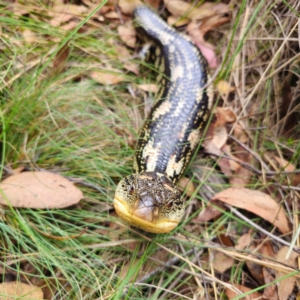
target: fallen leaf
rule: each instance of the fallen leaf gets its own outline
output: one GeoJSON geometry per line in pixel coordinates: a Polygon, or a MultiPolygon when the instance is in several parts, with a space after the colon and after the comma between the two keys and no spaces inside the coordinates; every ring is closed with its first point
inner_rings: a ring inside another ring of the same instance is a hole
{"type": "MultiPolygon", "coordinates": [[[[296,276],[292,276],[282,280],[279,280],[277,283],[278,294],[279,300],[283,300],[288,299],[294,288],[294,286],[296,282],[296,276]]],[[[295,268],[297,268],[296,259],[298,258],[299,254],[293,251],[291,253],[290,257],[286,259],[286,256],[289,250],[289,248],[285,246],[283,246],[278,252],[275,257],[277,261],[295,268]]],[[[278,279],[286,275],[286,272],[283,272],[276,268],[275,273],[275,278],[278,279]]]]}
{"type": "Polygon", "coordinates": [[[227,108],[217,107],[215,113],[217,117],[219,125],[231,124],[237,121],[235,120],[237,119],[235,114],[231,109],[227,108]]]}
{"type": "MultiPolygon", "coordinates": [[[[252,260],[251,259],[251,254],[249,258],[250,259],[245,260],[246,265],[249,271],[255,280],[261,285],[262,285],[265,283],[263,275],[263,267],[257,263],[252,260]]],[[[254,248],[256,247],[252,247],[252,249],[247,249],[248,251],[256,249],[254,248]]]]}
{"type": "Polygon", "coordinates": [[[245,250],[243,249],[248,248],[252,241],[252,236],[253,232],[251,228],[248,233],[246,233],[239,237],[239,238],[236,245],[235,244],[235,249],[240,250],[245,250]]]}
{"type": "Polygon", "coordinates": [[[132,22],[127,22],[126,24],[118,26],[118,33],[121,40],[129,47],[134,48],[136,43],[136,31],[134,27],[133,26],[132,22]]]}
{"type": "Polygon", "coordinates": [[[210,201],[218,200],[230,205],[238,207],[249,211],[261,217],[269,222],[275,226],[283,233],[287,233],[290,231],[288,221],[284,209],[278,205],[278,203],[268,195],[262,192],[248,189],[244,188],[239,189],[235,188],[228,188],[217,194],[210,201]]]}
{"type": "Polygon", "coordinates": [[[192,196],[195,191],[195,187],[193,183],[189,178],[185,177],[184,177],[179,180],[178,185],[179,188],[182,192],[185,191],[186,195],[190,197],[192,196]]]}
{"type": "Polygon", "coordinates": [[[88,8],[83,5],[67,4],[61,4],[57,2],[54,2],[54,5],[51,10],[48,11],[49,16],[53,18],[49,21],[50,25],[55,26],[59,26],[64,23],[69,21],[73,18],[77,16],[80,16],[87,12],[88,8]]]}
{"type": "Polygon", "coordinates": [[[101,84],[106,85],[113,85],[123,81],[126,81],[126,79],[124,75],[120,73],[111,73],[99,71],[93,71],[89,73],[89,76],[94,80],[101,84]]]}
{"type": "MultiPolygon", "coordinates": [[[[242,298],[239,297],[238,299],[249,300],[261,299],[261,294],[257,292],[254,292],[242,298]]],[[[237,293],[228,288],[225,289],[226,296],[230,299],[237,299],[235,298],[241,295],[237,293]]],[[[239,290],[244,293],[251,291],[251,289],[242,285],[236,284],[231,284],[239,290]]]]}
{"type": "Polygon", "coordinates": [[[164,3],[167,9],[172,15],[177,16],[181,16],[179,17],[186,15],[191,8],[191,5],[186,2],[179,0],[164,0],[164,3]]]}
{"type": "Polygon", "coordinates": [[[231,268],[235,261],[233,258],[223,253],[216,250],[217,251],[212,251],[210,252],[211,258],[210,256],[210,261],[212,265],[215,270],[221,273],[224,273],[227,269],[231,268]]]}
{"type": "Polygon", "coordinates": [[[137,63],[131,62],[126,62],[128,63],[124,63],[123,67],[127,70],[135,74],[135,75],[139,75],[139,65],[137,63]]]}
{"type": "Polygon", "coordinates": [[[121,45],[116,45],[116,50],[117,56],[120,61],[124,63],[123,67],[128,70],[132,72],[137,75],[139,74],[139,64],[136,63],[131,60],[132,57],[130,53],[126,47],[121,45]]]}
{"type": "Polygon", "coordinates": [[[177,16],[170,15],[167,19],[167,23],[172,26],[178,27],[187,25],[190,22],[189,19],[180,17],[175,17],[177,16]]]}
{"type": "Polygon", "coordinates": [[[213,203],[209,203],[205,209],[201,211],[197,218],[194,219],[194,221],[199,222],[207,222],[217,217],[222,214],[221,207],[224,211],[226,209],[221,201],[213,201],[213,203]]]}
{"type": "Polygon", "coordinates": [[[32,299],[36,300],[39,299],[43,299],[44,296],[42,291],[41,288],[23,283],[19,282],[4,282],[0,284],[0,299],[3,300],[13,300],[20,299],[22,296],[22,299],[32,299]]]}
{"type": "Polygon", "coordinates": [[[120,16],[119,15],[116,11],[110,11],[104,14],[105,18],[110,19],[119,19],[120,16]]]}
{"type": "Polygon", "coordinates": [[[69,55],[69,47],[67,42],[57,53],[55,56],[53,63],[53,73],[58,74],[62,73],[64,71],[67,64],[68,59],[69,55]]]}
{"type": "Polygon", "coordinates": [[[214,131],[214,135],[211,141],[218,149],[221,149],[225,144],[227,140],[228,135],[227,134],[226,128],[223,126],[217,126],[214,131]]]}
{"type": "Polygon", "coordinates": [[[144,2],[148,5],[152,7],[157,10],[158,10],[161,4],[161,0],[145,0],[144,2]]]}
{"type": "Polygon", "coordinates": [[[286,171],[288,172],[292,172],[295,171],[295,166],[291,164],[291,163],[286,160],[282,158],[280,158],[276,156],[274,156],[274,159],[277,161],[281,168],[282,168],[286,171]]]}
{"type": "Polygon", "coordinates": [[[62,208],[73,205],[79,202],[83,197],[81,190],[77,188],[74,184],[60,175],[46,172],[33,171],[35,172],[25,172],[15,175],[9,177],[0,183],[1,194],[0,199],[0,203],[6,205],[10,205],[14,207],[37,208],[41,209],[62,208]]]}
{"type": "Polygon", "coordinates": [[[265,267],[263,267],[262,272],[263,270],[264,283],[265,281],[266,286],[264,290],[263,297],[263,299],[274,300],[279,300],[278,295],[276,288],[276,286],[273,282],[273,285],[272,283],[274,280],[275,279],[272,273],[272,271],[265,267]]]}
{"type": "Polygon", "coordinates": [[[122,13],[127,14],[132,14],[133,10],[139,5],[142,4],[141,1],[137,0],[119,0],[118,2],[118,6],[119,6],[122,12],[122,13]]]}

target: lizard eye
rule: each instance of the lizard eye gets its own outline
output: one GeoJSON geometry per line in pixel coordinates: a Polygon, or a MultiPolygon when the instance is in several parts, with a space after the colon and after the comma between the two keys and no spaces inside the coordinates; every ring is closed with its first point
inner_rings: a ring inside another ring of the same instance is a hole
{"type": "Polygon", "coordinates": [[[169,201],[171,202],[167,203],[167,208],[170,208],[168,209],[172,208],[173,204],[173,201],[169,201]]]}

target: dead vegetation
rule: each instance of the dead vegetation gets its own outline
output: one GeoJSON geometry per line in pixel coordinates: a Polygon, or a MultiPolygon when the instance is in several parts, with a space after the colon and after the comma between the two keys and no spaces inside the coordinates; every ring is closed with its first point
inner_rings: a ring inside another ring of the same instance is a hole
{"type": "Polygon", "coordinates": [[[100,2],[88,0],[70,2],[57,0],[52,2],[14,1],[1,3],[1,102],[2,136],[1,229],[1,299],[77,299],[269,299],[273,300],[299,299],[299,255],[300,251],[299,228],[300,155],[299,98],[299,5],[297,1],[223,2],[219,3],[147,0],[169,23],[190,36],[208,60],[213,83],[215,107],[201,149],[180,185],[188,202],[183,223],[169,235],[149,235],[122,224],[113,211],[112,201],[116,181],[130,172],[138,131],[152,104],[151,96],[158,89],[146,63],[137,58],[139,49],[131,14],[138,1],[128,0],[100,2]]]}

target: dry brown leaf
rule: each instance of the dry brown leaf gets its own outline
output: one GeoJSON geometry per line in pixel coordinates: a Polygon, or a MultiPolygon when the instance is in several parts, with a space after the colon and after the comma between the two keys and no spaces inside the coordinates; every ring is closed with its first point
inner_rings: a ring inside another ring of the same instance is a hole
{"type": "MultiPolygon", "coordinates": [[[[288,299],[289,295],[292,293],[296,280],[296,276],[292,276],[285,279],[278,281],[277,284],[278,294],[279,300],[283,300],[288,299]]],[[[286,256],[289,250],[289,248],[285,246],[283,246],[278,252],[275,257],[277,261],[283,263],[292,267],[297,268],[296,259],[298,258],[299,254],[293,251],[288,259],[286,259],[286,256]]],[[[275,275],[276,279],[279,279],[287,274],[286,273],[279,270],[275,270],[275,275]]]]}
{"type": "Polygon", "coordinates": [[[13,300],[20,299],[22,296],[22,299],[35,299],[33,300],[43,299],[43,291],[38,287],[19,282],[4,282],[0,284],[0,300],[13,300]]]}
{"type": "Polygon", "coordinates": [[[240,250],[245,250],[243,249],[248,248],[252,241],[252,229],[250,229],[249,232],[244,234],[240,237],[239,238],[236,245],[235,244],[235,249],[240,250]]]}
{"type": "Polygon", "coordinates": [[[99,71],[91,71],[89,75],[91,78],[101,84],[106,85],[113,85],[123,81],[126,81],[126,79],[124,75],[120,73],[110,73],[99,71]]]}
{"type": "Polygon", "coordinates": [[[145,3],[155,9],[158,10],[161,4],[161,0],[144,0],[145,3]]]}
{"type": "Polygon", "coordinates": [[[61,4],[57,2],[54,2],[54,6],[53,6],[52,10],[49,10],[48,15],[53,18],[49,21],[50,25],[54,26],[58,26],[68,21],[77,16],[80,16],[87,12],[88,8],[82,5],[65,4],[61,4]]]}
{"type": "Polygon", "coordinates": [[[227,155],[228,156],[232,158],[233,158],[233,160],[229,159],[228,161],[230,166],[230,169],[235,172],[239,170],[241,168],[241,164],[240,164],[234,160],[240,161],[238,160],[240,159],[236,158],[233,154],[232,156],[231,149],[232,148],[228,145],[225,145],[222,149],[227,155]]]}
{"type": "Polygon", "coordinates": [[[133,10],[139,5],[142,4],[140,0],[119,0],[118,5],[120,8],[122,12],[122,13],[127,14],[132,14],[133,10]]]}
{"type": "MultiPolygon", "coordinates": [[[[251,274],[256,281],[261,285],[262,285],[265,283],[263,275],[263,267],[255,262],[251,261],[251,255],[245,262],[248,269],[251,274]]],[[[249,252],[249,249],[248,250],[249,252]]]]}
{"type": "Polygon", "coordinates": [[[263,297],[263,299],[274,300],[279,300],[278,295],[275,283],[271,284],[275,279],[272,273],[268,268],[264,267],[263,267],[262,271],[264,279],[266,286],[264,290],[263,297]]]}
{"type": "Polygon", "coordinates": [[[292,172],[295,171],[295,166],[290,163],[286,160],[282,158],[275,156],[274,155],[274,159],[277,161],[280,166],[280,167],[284,168],[284,170],[288,172],[292,172]]]}
{"type": "Polygon", "coordinates": [[[223,3],[212,3],[206,2],[205,4],[200,7],[201,11],[201,14],[197,15],[196,14],[191,18],[195,21],[199,21],[197,20],[202,19],[201,25],[199,26],[199,30],[202,34],[203,36],[209,31],[224,24],[228,23],[231,19],[231,15],[230,10],[228,5],[223,3]],[[207,15],[207,17],[203,16],[207,15]]]}
{"type": "Polygon", "coordinates": [[[135,75],[139,75],[139,65],[137,63],[131,62],[126,62],[128,63],[124,63],[123,67],[127,70],[135,74],[135,75]]]}
{"type": "Polygon", "coordinates": [[[167,23],[172,26],[178,27],[187,25],[189,23],[189,19],[180,17],[178,17],[170,15],[167,19],[167,23]]]}
{"type": "Polygon", "coordinates": [[[118,19],[120,18],[119,14],[115,11],[110,11],[104,14],[105,18],[110,19],[118,19]]]}
{"type": "Polygon", "coordinates": [[[63,72],[64,71],[67,64],[68,59],[69,55],[69,46],[67,42],[57,53],[55,56],[53,63],[53,73],[55,74],[59,74],[63,72]]]}
{"type": "Polygon", "coordinates": [[[218,124],[221,125],[230,124],[236,122],[236,118],[237,119],[235,114],[231,109],[227,108],[217,107],[215,112],[215,116],[216,114],[218,124]]]}
{"type": "Polygon", "coordinates": [[[284,209],[278,205],[278,203],[268,195],[262,192],[248,189],[244,188],[239,189],[235,188],[228,188],[217,194],[210,201],[218,200],[228,204],[234,206],[247,210],[261,217],[269,222],[275,226],[283,233],[287,233],[290,231],[288,221],[284,209]]]}
{"type": "Polygon", "coordinates": [[[201,211],[197,218],[194,219],[195,222],[207,222],[221,215],[222,211],[220,211],[220,207],[221,208],[224,210],[226,209],[221,201],[213,201],[213,203],[209,203],[205,209],[201,211]]]}
{"type": "MultiPolygon", "coordinates": [[[[257,292],[254,292],[249,295],[245,296],[247,297],[240,298],[238,299],[245,300],[254,300],[261,299],[261,294],[257,292]]],[[[236,297],[241,296],[237,293],[228,288],[226,288],[225,292],[227,297],[230,299],[236,299],[236,297]]],[[[245,286],[236,284],[231,284],[242,292],[245,293],[251,291],[251,289],[246,287],[245,286]]]]}
{"type": "Polygon", "coordinates": [[[248,136],[245,131],[242,127],[241,125],[237,124],[235,124],[234,129],[234,137],[236,137],[240,142],[245,144],[246,143],[247,143],[249,139],[248,136]]]}
{"type": "Polygon", "coordinates": [[[137,87],[146,92],[157,93],[158,89],[158,85],[156,84],[140,84],[136,86],[139,86],[137,87]]]}
{"type": "Polygon", "coordinates": [[[215,270],[221,273],[224,273],[227,269],[231,268],[234,263],[235,262],[233,258],[223,253],[216,250],[210,253],[212,256],[210,259],[212,265],[215,270]]]}
{"type": "Polygon", "coordinates": [[[181,191],[185,191],[186,195],[190,197],[192,196],[195,191],[195,187],[193,183],[189,178],[185,177],[184,177],[180,179],[178,183],[178,187],[181,191]]]}
{"type": "Polygon", "coordinates": [[[6,205],[10,205],[14,207],[37,208],[41,209],[62,208],[73,205],[79,202],[83,197],[81,190],[77,188],[74,184],[60,175],[47,172],[41,172],[37,171],[35,172],[25,172],[15,175],[9,177],[0,183],[1,194],[0,199],[0,203],[6,205]]]}
{"type": "Polygon", "coordinates": [[[183,1],[179,0],[164,0],[164,3],[167,9],[172,15],[177,16],[181,16],[185,15],[188,10],[191,9],[191,5],[183,1]]]}
{"type": "Polygon", "coordinates": [[[186,2],[179,0],[164,0],[164,3],[168,11],[173,15],[179,17],[185,16],[186,17],[193,20],[202,20],[202,19],[210,17],[217,13],[215,12],[221,9],[220,8],[220,7],[215,4],[211,2],[208,2],[204,3],[198,7],[197,6],[196,8],[194,4],[189,4],[186,2]],[[213,8],[216,7],[216,9],[213,8]]]}
{"type": "Polygon", "coordinates": [[[132,23],[133,22],[127,22],[127,23],[123,25],[119,25],[118,29],[118,33],[121,40],[128,46],[134,48],[136,43],[136,31],[132,23]]]}
{"type": "Polygon", "coordinates": [[[214,135],[211,141],[218,149],[221,149],[225,144],[227,140],[228,135],[227,134],[226,128],[223,126],[217,126],[214,131],[214,135]]]}

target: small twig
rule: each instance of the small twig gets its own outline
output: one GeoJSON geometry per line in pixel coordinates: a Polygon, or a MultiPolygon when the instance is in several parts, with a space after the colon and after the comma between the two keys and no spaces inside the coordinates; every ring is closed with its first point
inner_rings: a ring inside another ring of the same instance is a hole
{"type": "Polygon", "coordinates": [[[293,249],[295,252],[300,253],[300,248],[296,247],[292,247],[290,243],[274,235],[268,231],[256,224],[237,210],[231,206],[227,204],[224,205],[231,210],[231,212],[258,230],[266,235],[282,244],[287,246],[293,249]]]}

